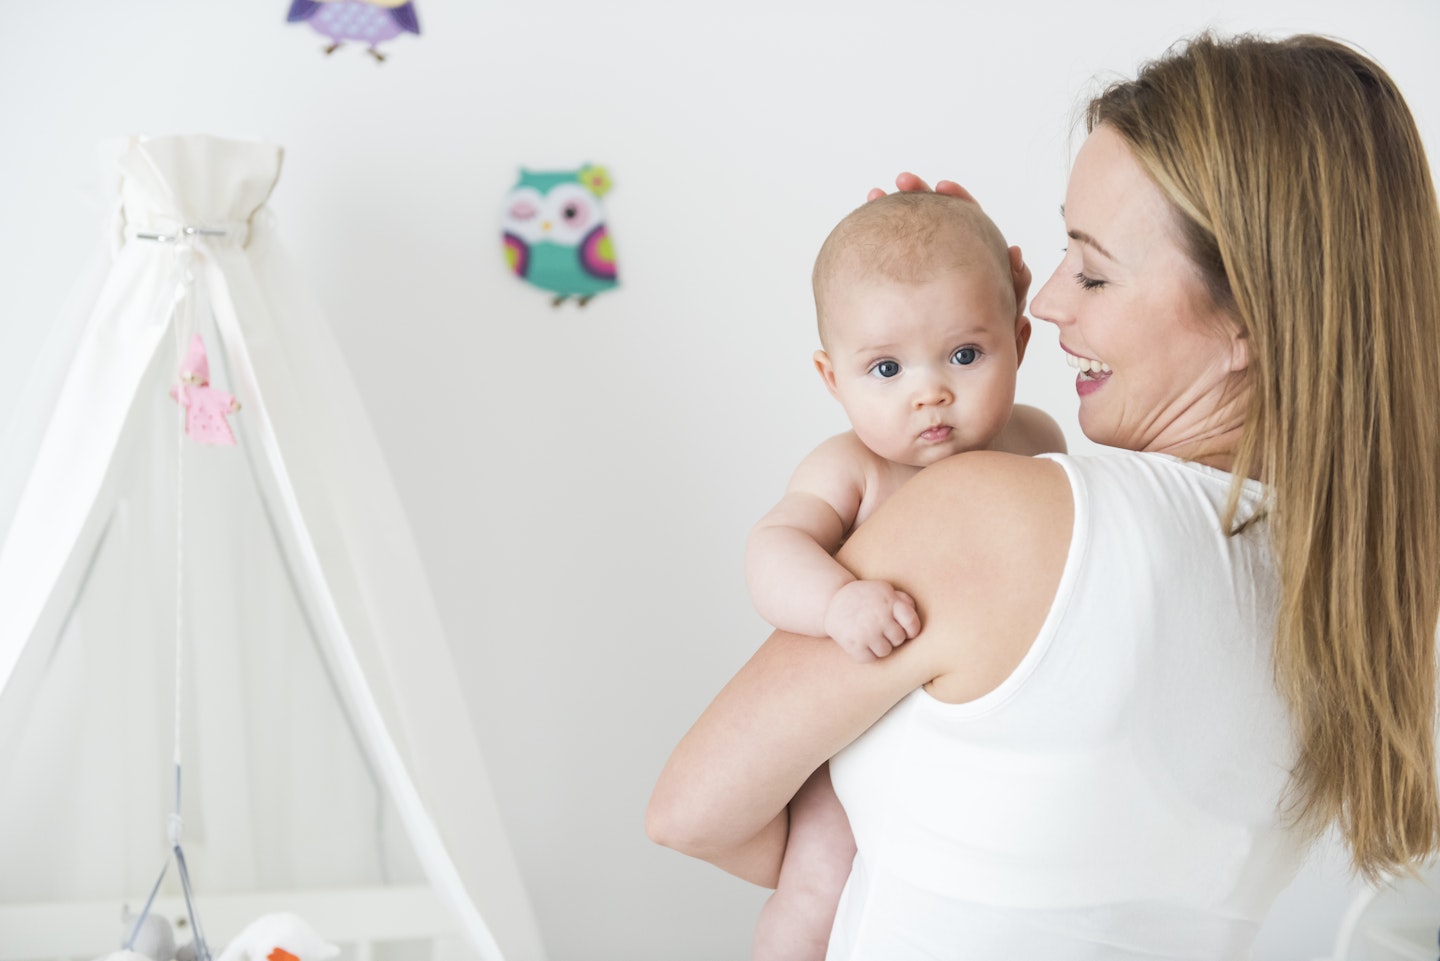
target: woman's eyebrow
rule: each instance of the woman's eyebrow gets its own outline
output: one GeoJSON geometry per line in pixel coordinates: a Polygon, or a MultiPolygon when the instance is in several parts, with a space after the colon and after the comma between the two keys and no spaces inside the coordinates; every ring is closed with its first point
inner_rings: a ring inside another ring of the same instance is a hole
{"type": "Polygon", "coordinates": [[[1067,235],[1071,238],[1079,241],[1091,247],[1107,259],[1115,260],[1115,257],[1111,254],[1092,236],[1082,231],[1072,229],[1067,231],[1067,235]]]}
{"type": "MultiPolygon", "coordinates": [[[[1067,229],[1067,236],[1073,239],[1086,244],[1108,259],[1115,260],[1114,256],[1091,235],[1077,229],[1067,229]]],[[[1062,203],[1059,209],[1063,220],[1065,213],[1065,208],[1062,203]]]]}

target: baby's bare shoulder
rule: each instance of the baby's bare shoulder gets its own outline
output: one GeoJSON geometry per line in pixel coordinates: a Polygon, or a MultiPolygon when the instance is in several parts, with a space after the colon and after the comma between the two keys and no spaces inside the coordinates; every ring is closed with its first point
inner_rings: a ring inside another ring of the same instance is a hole
{"type": "Polygon", "coordinates": [[[828,438],[811,451],[801,463],[801,469],[815,469],[856,476],[871,473],[885,461],[872,451],[851,430],[828,438]]]}
{"type": "Polygon", "coordinates": [[[830,503],[850,527],[857,525],[902,483],[904,479],[894,477],[894,465],[872,451],[850,430],[830,438],[820,444],[798,466],[787,489],[791,492],[804,492],[816,495],[830,503]]]}
{"type": "Polygon", "coordinates": [[[828,494],[838,488],[855,491],[855,497],[867,486],[868,479],[873,476],[875,455],[850,431],[829,438],[818,445],[800,462],[792,476],[790,489],[810,490],[832,499],[828,494]]]}
{"type": "Polygon", "coordinates": [[[1025,456],[1032,456],[1045,453],[1064,453],[1067,449],[1065,436],[1058,424],[1052,417],[1040,409],[1028,405],[1016,404],[1013,409],[1010,419],[993,446],[994,449],[1025,456]]]}

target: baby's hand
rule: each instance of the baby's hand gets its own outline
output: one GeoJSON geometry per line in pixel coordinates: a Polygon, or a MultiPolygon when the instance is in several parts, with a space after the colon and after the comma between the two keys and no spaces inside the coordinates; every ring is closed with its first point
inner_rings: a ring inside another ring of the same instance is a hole
{"type": "Polygon", "coordinates": [[[838,590],[827,607],[824,626],[827,634],[855,659],[865,661],[883,657],[920,631],[920,621],[913,598],[883,581],[855,580],[838,590]]]}

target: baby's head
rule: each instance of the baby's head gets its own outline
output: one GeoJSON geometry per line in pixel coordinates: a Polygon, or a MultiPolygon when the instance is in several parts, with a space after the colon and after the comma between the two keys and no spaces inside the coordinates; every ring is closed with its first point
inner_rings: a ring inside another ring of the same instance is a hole
{"type": "Polygon", "coordinates": [[[814,359],[827,387],[840,401],[861,441],[877,454],[897,463],[923,467],[955,452],[990,447],[1010,419],[1017,369],[1030,333],[1029,321],[1017,312],[1005,238],[975,203],[934,193],[894,193],[865,204],[844,218],[829,235],[816,260],[813,279],[821,346],[814,359]]]}

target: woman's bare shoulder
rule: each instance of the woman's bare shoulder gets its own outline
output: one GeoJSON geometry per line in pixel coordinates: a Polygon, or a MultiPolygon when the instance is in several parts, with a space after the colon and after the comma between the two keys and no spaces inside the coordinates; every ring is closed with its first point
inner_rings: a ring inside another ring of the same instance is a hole
{"type": "Polygon", "coordinates": [[[946,700],[969,700],[991,690],[1015,668],[1037,634],[1056,594],[1071,540],[1074,506],[1070,483],[1063,467],[1056,462],[988,450],[955,455],[921,472],[857,530],[838,557],[858,577],[888,580],[915,597],[925,627],[913,643],[943,645],[939,660],[946,668],[931,687],[946,700]]]}
{"type": "MultiPolygon", "coordinates": [[[[900,534],[913,521],[925,521],[921,529],[938,524],[963,541],[978,540],[977,547],[1009,550],[1007,534],[1017,529],[1042,528],[1056,520],[1069,517],[1073,509],[1070,483],[1063,467],[1054,460],[997,451],[972,451],[951,456],[921,471],[876,514],[876,519],[893,526],[892,535],[900,534]]],[[[925,537],[924,542],[948,540],[925,537]]]]}

